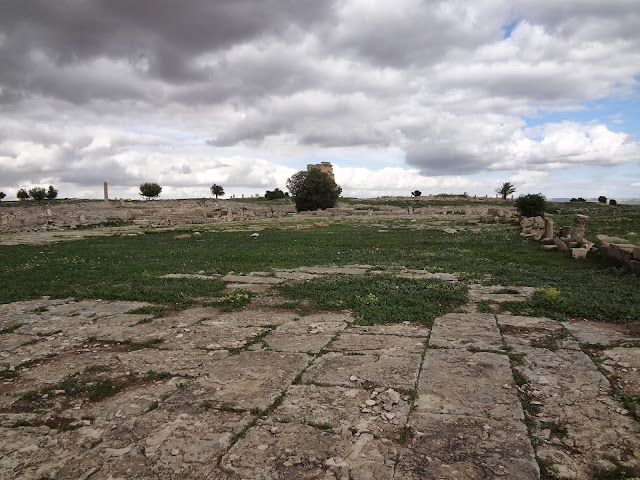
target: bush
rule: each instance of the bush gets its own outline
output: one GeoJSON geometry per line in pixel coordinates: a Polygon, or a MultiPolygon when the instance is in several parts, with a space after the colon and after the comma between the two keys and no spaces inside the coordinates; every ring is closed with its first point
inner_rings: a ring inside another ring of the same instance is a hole
{"type": "Polygon", "coordinates": [[[6,196],[7,195],[3,192],[0,192],[0,200],[4,199],[6,196]]]}
{"type": "Polygon", "coordinates": [[[609,201],[609,205],[615,206],[617,205],[617,201],[614,199],[610,199],[609,201]]]}
{"type": "Polygon", "coordinates": [[[29,196],[28,192],[24,189],[19,189],[17,193],[17,198],[20,200],[25,200],[29,198],[29,196]]]}
{"type": "Polygon", "coordinates": [[[546,205],[546,200],[545,195],[539,194],[520,195],[515,201],[515,205],[521,215],[528,217],[543,216],[546,205]]]}
{"type": "Polygon", "coordinates": [[[598,198],[598,202],[601,203],[606,204],[607,202],[607,197],[603,196],[599,196],[598,198]]]}
{"type": "Polygon", "coordinates": [[[28,191],[30,197],[34,199],[34,200],[41,201],[45,199],[47,193],[45,189],[41,187],[34,187],[28,191]]]}
{"type": "Polygon", "coordinates": [[[51,185],[49,185],[49,187],[46,193],[46,198],[52,200],[50,199],[55,199],[58,195],[58,190],[56,189],[51,185]]]}
{"type": "Polygon", "coordinates": [[[159,184],[155,183],[144,183],[140,185],[140,194],[148,199],[157,197],[161,194],[162,188],[159,184]]]}
{"type": "Polygon", "coordinates": [[[265,195],[265,199],[268,200],[273,200],[283,198],[287,197],[286,196],[284,192],[278,188],[275,188],[274,191],[266,191],[265,195]]]}
{"type": "Polygon", "coordinates": [[[314,168],[309,171],[301,171],[295,174],[287,180],[287,187],[291,193],[295,198],[295,203],[297,211],[302,211],[324,209],[334,207],[342,190],[330,176],[317,169],[314,168]]]}
{"type": "Polygon", "coordinates": [[[414,190],[416,191],[411,192],[411,196],[414,197],[420,197],[422,194],[422,192],[418,190],[414,190]]]}

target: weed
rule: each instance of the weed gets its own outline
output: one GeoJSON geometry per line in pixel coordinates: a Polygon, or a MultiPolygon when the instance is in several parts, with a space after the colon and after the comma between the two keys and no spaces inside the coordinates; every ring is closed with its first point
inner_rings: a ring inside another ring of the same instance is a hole
{"type": "Polygon", "coordinates": [[[21,344],[21,346],[26,346],[33,345],[39,342],[39,339],[34,339],[27,341],[21,344]]]}
{"type": "Polygon", "coordinates": [[[567,427],[558,424],[554,422],[545,422],[543,421],[539,423],[539,428],[544,430],[546,429],[550,430],[551,434],[555,435],[558,438],[564,438],[568,433],[567,427]]]}
{"type": "Polygon", "coordinates": [[[250,410],[250,412],[251,414],[257,416],[262,416],[266,413],[263,410],[258,407],[255,407],[250,410]]]}
{"type": "Polygon", "coordinates": [[[212,305],[221,307],[222,310],[226,312],[232,311],[247,305],[250,304],[253,293],[249,291],[240,289],[235,289],[224,296],[219,298],[213,302],[207,302],[206,305],[212,305]]]}
{"type": "Polygon", "coordinates": [[[30,424],[27,420],[23,418],[19,418],[12,424],[12,428],[16,428],[26,426],[30,426],[30,424]]]}
{"type": "Polygon", "coordinates": [[[476,309],[478,313],[489,313],[493,314],[497,313],[496,310],[491,304],[488,300],[480,300],[477,304],[477,305],[476,309]]]}
{"type": "Polygon", "coordinates": [[[0,330],[0,334],[7,334],[15,332],[18,329],[23,325],[22,323],[18,323],[5,328],[0,330]]]}
{"type": "Polygon", "coordinates": [[[149,305],[141,307],[125,312],[127,314],[135,314],[152,315],[153,318],[159,318],[165,316],[169,310],[165,306],[159,305],[149,305]]]}
{"type": "Polygon", "coordinates": [[[232,404],[228,402],[224,402],[219,408],[220,411],[235,411],[235,409],[232,404]]]}
{"type": "Polygon", "coordinates": [[[158,401],[155,401],[151,403],[147,410],[147,412],[149,412],[158,408],[159,404],[158,401]]]}
{"type": "Polygon", "coordinates": [[[202,409],[207,410],[209,410],[213,408],[212,402],[206,401],[200,405],[202,409]]]}
{"type": "Polygon", "coordinates": [[[302,379],[304,374],[304,371],[302,371],[297,374],[292,383],[294,385],[298,385],[302,383],[302,379]]]}
{"type": "Polygon", "coordinates": [[[599,466],[594,469],[594,480],[615,480],[632,479],[640,477],[640,472],[638,469],[631,466],[622,465],[617,459],[612,459],[611,462],[614,466],[611,468],[601,467],[599,466]]]}
{"type": "Polygon", "coordinates": [[[537,462],[539,467],[542,480],[554,479],[558,477],[559,472],[557,468],[551,466],[551,464],[547,460],[536,457],[537,462]]]}

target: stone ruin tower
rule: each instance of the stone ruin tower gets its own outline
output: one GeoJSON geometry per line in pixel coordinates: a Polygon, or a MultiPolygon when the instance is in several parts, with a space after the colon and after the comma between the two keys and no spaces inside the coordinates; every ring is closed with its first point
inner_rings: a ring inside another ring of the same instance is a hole
{"type": "Polygon", "coordinates": [[[308,164],[307,167],[307,171],[310,171],[312,169],[318,169],[329,176],[331,179],[335,181],[332,164],[329,162],[322,162],[319,164],[308,164]]]}

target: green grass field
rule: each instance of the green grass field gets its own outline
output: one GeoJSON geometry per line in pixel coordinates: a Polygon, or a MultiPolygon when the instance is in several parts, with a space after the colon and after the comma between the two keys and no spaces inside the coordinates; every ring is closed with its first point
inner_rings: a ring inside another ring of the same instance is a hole
{"type": "MultiPolygon", "coordinates": [[[[33,246],[0,246],[0,302],[5,303],[36,298],[40,296],[140,300],[180,309],[193,304],[196,298],[217,298],[225,285],[222,280],[162,279],[165,274],[202,272],[209,274],[244,273],[302,266],[368,264],[382,269],[400,266],[437,272],[455,273],[463,283],[482,283],[554,288],[560,292],[553,297],[539,292],[531,301],[507,306],[515,313],[549,316],[560,319],[575,317],[623,323],[640,319],[640,276],[608,259],[592,254],[583,262],[555,252],[542,252],[538,243],[519,236],[518,230],[507,230],[507,224],[480,225],[482,235],[466,233],[444,234],[442,228],[455,220],[454,215],[438,221],[420,218],[413,221],[384,219],[332,221],[329,228],[294,229],[285,223],[233,224],[234,231],[224,231],[229,225],[203,226],[201,239],[175,240],[176,231],[162,232],[147,231],[146,235],[86,238],[82,240],[33,246]],[[250,238],[251,228],[263,227],[258,238],[250,238]]],[[[336,286],[332,283],[293,286],[286,293],[293,298],[304,296],[316,301],[319,308],[329,308],[327,297],[343,301],[343,308],[356,308],[356,297],[365,298],[369,292],[380,300],[386,291],[372,285],[368,293],[366,284],[336,286]],[[340,290],[353,293],[350,298],[339,296],[340,290]]],[[[613,208],[603,205],[588,204],[592,210],[586,236],[595,238],[596,233],[624,234],[640,230],[640,207],[613,208]]],[[[557,225],[568,224],[579,207],[557,203],[564,209],[553,216],[557,225]]],[[[396,311],[419,302],[414,295],[406,295],[406,306],[394,298],[396,311]]],[[[365,316],[373,316],[374,307],[365,316]]]]}

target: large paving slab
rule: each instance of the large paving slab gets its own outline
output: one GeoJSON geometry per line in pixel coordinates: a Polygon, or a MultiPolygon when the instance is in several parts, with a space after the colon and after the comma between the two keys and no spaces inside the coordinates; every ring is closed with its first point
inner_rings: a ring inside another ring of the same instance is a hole
{"type": "Polygon", "coordinates": [[[524,416],[517,394],[516,386],[511,377],[511,371],[508,357],[500,354],[449,349],[427,349],[417,389],[418,395],[415,405],[417,413],[464,415],[496,419],[522,420],[524,416]]]}
{"type": "Polygon", "coordinates": [[[221,466],[224,471],[235,474],[240,478],[249,480],[314,479],[393,480],[396,455],[396,448],[392,441],[387,439],[375,439],[372,434],[364,433],[358,436],[344,435],[306,425],[267,422],[249,430],[246,437],[237,442],[221,460],[221,466]]]}
{"type": "Polygon", "coordinates": [[[297,352],[313,354],[317,354],[331,341],[332,335],[324,333],[299,333],[294,335],[290,333],[271,332],[264,340],[270,349],[281,352],[297,352]]]}
{"type": "Polygon", "coordinates": [[[341,353],[327,353],[315,361],[304,374],[303,382],[313,382],[323,385],[353,387],[367,385],[397,389],[406,392],[414,389],[421,362],[421,355],[399,356],[377,355],[345,355],[341,353]]]}
{"type": "Polygon", "coordinates": [[[222,359],[210,368],[203,371],[203,375],[197,380],[201,385],[211,390],[210,399],[216,406],[226,403],[238,409],[266,408],[292,383],[295,378],[307,365],[310,357],[305,354],[261,351],[259,352],[245,352],[222,359]]]}
{"type": "Polygon", "coordinates": [[[613,396],[608,380],[601,374],[588,356],[581,351],[567,350],[552,351],[540,348],[521,347],[523,354],[521,363],[514,366],[528,381],[522,388],[528,397],[535,426],[533,434],[537,439],[536,451],[538,456],[559,472],[558,478],[590,478],[591,473],[599,463],[613,458],[623,462],[640,462],[640,426],[613,396]]]}
{"type": "Polygon", "coordinates": [[[188,328],[176,329],[169,335],[164,336],[164,341],[161,345],[162,349],[204,349],[209,350],[236,349],[244,347],[248,342],[269,331],[266,328],[257,326],[255,327],[237,327],[225,325],[206,325],[200,324],[188,328]]]}
{"type": "Polygon", "coordinates": [[[633,325],[624,325],[612,324],[582,320],[572,320],[562,324],[582,343],[594,345],[611,346],[640,346],[640,331],[637,322],[633,325]]]}
{"type": "Polygon", "coordinates": [[[435,319],[429,342],[430,346],[450,348],[469,348],[487,350],[499,350],[503,345],[502,339],[499,331],[497,327],[495,317],[491,314],[467,314],[451,313],[435,319]]]}
{"type": "Polygon", "coordinates": [[[409,425],[412,430],[412,438],[408,446],[402,450],[395,471],[395,478],[399,480],[431,480],[450,479],[461,480],[498,479],[539,480],[539,469],[524,424],[517,422],[503,422],[499,420],[478,417],[447,415],[433,415],[424,413],[412,415],[409,425]]]}
{"type": "Polygon", "coordinates": [[[578,350],[580,349],[579,343],[573,338],[570,331],[565,328],[562,323],[551,319],[542,317],[538,318],[521,316],[503,315],[497,315],[498,324],[506,344],[513,348],[516,353],[519,352],[519,346],[529,346],[552,349],[556,349],[560,348],[578,350]]]}
{"type": "Polygon", "coordinates": [[[303,317],[296,317],[290,321],[280,324],[275,330],[276,333],[287,334],[308,334],[327,333],[334,334],[344,330],[347,326],[349,322],[354,322],[350,314],[345,314],[327,313],[325,314],[314,314],[303,317]]]}
{"type": "Polygon", "coordinates": [[[375,325],[368,326],[350,325],[348,329],[348,333],[356,333],[362,335],[368,334],[371,335],[395,335],[407,337],[420,337],[425,338],[429,337],[431,330],[430,328],[420,324],[412,324],[408,322],[404,322],[401,324],[375,325]]]}
{"type": "Polygon", "coordinates": [[[239,327],[254,326],[268,326],[279,325],[293,321],[299,317],[297,314],[288,312],[265,310],[246,310],[244,311],[222,313],[213,311],[208,319],[199,321],[203,325],[226,325],[239,327]]]}
{"type": "Polygon", "coordinates": [[[601,357],[603,360],[603,367],[613,379],[619,388],[629,395],[636,396],[640,396],[640,348],[617,348],[601,351],[601,357]]]}
{"type": "Polygon", "coordinates": [[[327,348],[331,351],[335,351],[345,353],[382,354],[392,356],[402,356],[421,355],[425,348],[425,340],[422,338],[417,338],[387,335],[364,335],[349,333],[342,333],[339,338],[333,341],[327,348]]]}
{"type": "Polygon", "coordinates": [[[321,387],[314,385],[293,385],[288,391],[282,403],[273,413],[275,420],[279,422],[307,423],[331,430],[335,433],[347,434],[351,432],[360,433],[372,433],[376,438],[380,437],[393,438],[399,436],[409,414],[409,405],[396,390],[379,388],[371,391],[359,388],[331,387],[321,387]]]}

